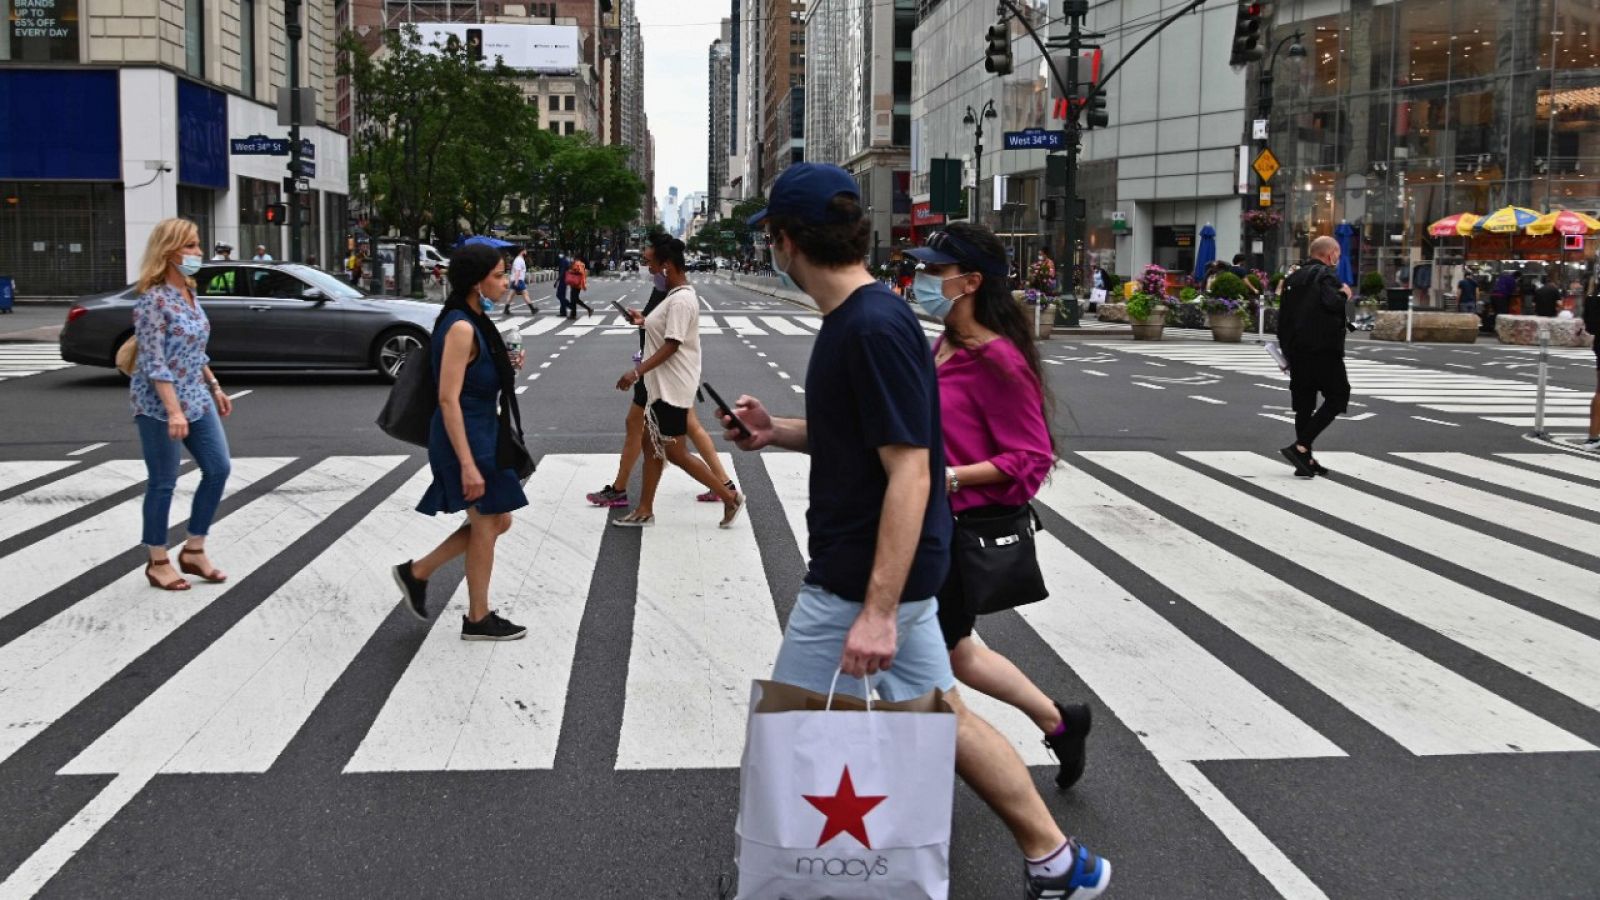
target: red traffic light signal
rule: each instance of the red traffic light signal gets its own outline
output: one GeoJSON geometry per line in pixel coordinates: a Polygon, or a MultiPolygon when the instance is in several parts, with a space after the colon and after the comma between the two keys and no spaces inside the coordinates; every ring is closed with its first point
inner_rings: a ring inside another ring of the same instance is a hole
{"type": "Polygon", "coordinates": [[[1239,2],[1236,16],[1236,22],[1230,54],[1230,65],[1237,68],[1262,58],[1263,50],[1259,45],[1264,35],[1265,21],[1272,14],[1272,4],[1265,2],[1239,2]]]}
{"type": "Polygon", "coordinates": [[[263,220],[266,224],[273,225],[282,225],[287,223],[287,206],[284,204],[268,204],[263,211],[263,220]]]}

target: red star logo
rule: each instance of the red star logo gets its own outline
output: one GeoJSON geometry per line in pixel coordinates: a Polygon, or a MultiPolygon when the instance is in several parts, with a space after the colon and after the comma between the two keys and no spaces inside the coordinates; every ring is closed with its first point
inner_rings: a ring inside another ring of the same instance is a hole
{"type": "Polygon", "coordinates": [[[820,848],[839,833],[847,833],[868,849],[872,849],[864,821],[864,817],[887,797],[885,796],[858,796],[855,791],[847,765],[834,795],[830,796],[803,795],[807,801],[827,817],[817,844],[820,848]]]}

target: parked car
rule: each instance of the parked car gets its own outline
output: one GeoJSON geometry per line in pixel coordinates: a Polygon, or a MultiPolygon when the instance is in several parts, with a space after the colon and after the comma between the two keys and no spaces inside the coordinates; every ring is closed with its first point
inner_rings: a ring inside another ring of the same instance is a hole
{"type": "MultiPolygon", "coordinates": [[[[375,369],[392,382],[410,349],[427,344],[440,308],[437,304],[366,294],[325,272],[295,263],[213,262],[196,273],[197,296],[213,327],[208,349],[214,368],[283,369],[375,369]]],[[[137,295],[131,286],[115,292],[81,298],[71,306],[59,341],[64,361],[113,368],[117,349],[133,335],[132,312],[137,295]]]]}

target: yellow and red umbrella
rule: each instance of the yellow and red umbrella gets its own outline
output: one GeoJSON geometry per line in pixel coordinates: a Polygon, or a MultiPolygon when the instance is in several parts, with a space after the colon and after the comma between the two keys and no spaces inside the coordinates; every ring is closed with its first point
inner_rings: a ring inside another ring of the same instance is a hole
{"type": "Polygon", "coordinates": [[[1508,206],[1489,214],[1476,223],[1475,230],[1499,234],[1511,234],[1523,229],[1538,219],[1541,214],[1537,211],[1521,207],[1508,206]]]}
{"type": "Polygon", "coordinates": [[[1565,235],[1579,234],[1584,235],[1600,232],[1600,220],[1583,213],[1569,210],[1560,210],[1540,217],[1525,227],[1526,234],[1537,236],[1558,232],[1565,235]]]}
{"type": "Polygon", "coordinates": [[[1469,236],[1476,225],[1482,218],[1474,213],[1464,212],[1445,217],[1435,222],[1429,228],[1429,235],[1436,237],[1469,236]]]}

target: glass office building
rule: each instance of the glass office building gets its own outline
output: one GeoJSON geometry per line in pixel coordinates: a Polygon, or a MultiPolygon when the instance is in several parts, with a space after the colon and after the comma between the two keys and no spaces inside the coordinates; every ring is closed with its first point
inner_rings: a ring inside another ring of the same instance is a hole
{"type": "MultiPolygon", "coordinates": [[[[1381,270],[1391,284],[1402,283],[1424,261],[1463,255],[1486,264],[1499,259],[1552,259],[1561,256],[1559,239],[1543,242],[1512,238],[1437,241],[1428,235],[1429,223],[1458,212],[1484,213],[1512,204],[1544,211],[1560,208],[1600,211],[1600,0],[1292,0],[1278,3],[1269,53],[1298,31],[1308,54],[1303,60],[1279,52],[1271,81],[1270,145],[1284,169],[1271,181],[1284,222],[1267,240],[1268,262],[1279,264],[1303,254],[1308,239],[1349,221],[1361,236],[1362,270],[1381,270]]],[[[1248,69],[1253,112],[1260,111],[1258,70],[1248,69]]]]}

